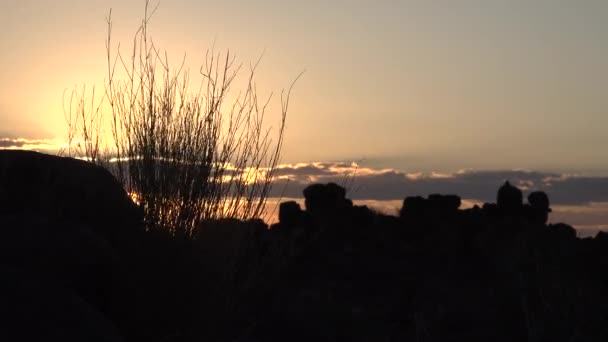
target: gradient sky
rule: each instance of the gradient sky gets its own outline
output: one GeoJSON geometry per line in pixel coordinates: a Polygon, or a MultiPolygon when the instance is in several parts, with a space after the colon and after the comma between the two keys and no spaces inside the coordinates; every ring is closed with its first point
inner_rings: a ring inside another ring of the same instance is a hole
{"type": "MultiPolygon", "coordinates": [[[[513,0],[445,1],[319,1],[229,1],[163,0],[150,26],[155,41],[177,62],[185,51],[190,65],[196,68],[213,41],[217,50],[231,49],[246,64],[266,51],[257,76],[262,94],[286,88],[301,71],[305,70],[292,95],[283,161],[288,162],[350,160],[374,167],[388,167],[409,171],[455,171],[461,169],[526,169],[608,175],[608,1],[513,0]]],[[[143,14],[143,0],[0,0],[0,47],[0,138],[61,138],[65,132],[61,94],[77,85],[102,84],[105,70],[105,18],[109,9],[113,8],[114,38],[127,48],[143,14]]]]}

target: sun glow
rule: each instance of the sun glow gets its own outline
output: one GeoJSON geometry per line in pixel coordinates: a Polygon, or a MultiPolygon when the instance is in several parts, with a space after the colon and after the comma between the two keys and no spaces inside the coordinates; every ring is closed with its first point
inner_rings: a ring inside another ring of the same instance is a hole
{"type": "Polygon", "coordinates": [[[133,191],[128,193],[129,196],[134,203],[138,205],[141,205],[141,200],[140,196],[137,192],[133,192],[133,191]]]}

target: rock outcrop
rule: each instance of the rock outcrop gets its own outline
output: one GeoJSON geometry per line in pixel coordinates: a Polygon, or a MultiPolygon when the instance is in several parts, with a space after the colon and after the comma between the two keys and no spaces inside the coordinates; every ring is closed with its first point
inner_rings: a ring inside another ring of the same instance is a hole
{"type": "Polygon", "coordinates": [[[533,191],[525,203],[521,190],[507,182],[498,190],[496,202],[462,210],[458,195],[435,194],[405,198],[398,216],[384,215],[365,206],[355,205],[338,184],[312,184],[304,190],[305,208],[292,201],[280,204],[278,222],[269,227],[260,220],[219,219],[202,222],[193,236],[172,236],[169,231],[140,229],[141,212],[109,172],[83,161],[43,155],[32,152],[0,151],[0,277],[0,314],[0,340],[31,339],[109,341],[185,341],[409,341],[608,341],[608,274],[608,233],[581,240],[567,223],[547,224],[551,208],[548,194],[533,191]]]}
{"type": "Polygon", "coordinates": [[[34,217],[56,222],[67,221],[85,223],[110,241],[114,241],[122,228],[135,225],[141,222],[141,213],[119,183],[106,169],[84,161],[75,159],[48,155],[30,151],[0,150],[0,215],[18,215],[22,217],[34,217]]]}
{"type": "Polygon", "coordinates": [[[274,278],[275,292],[267,296],[272,308],[264,313],[252,336],[264,341],[295,340],[383,340],[478,341],[549,340],[553,341],[580,340],[600,341],[608,336],[604,327],[608,320],[601,307],[608,304],[608,278],[601,269],[608,264],[608,240],[603,233],[592,239],[578,239],[574,229],[566,224],[546,224],[550,210],[548,195],[542,192],[532,192],[524,204],[522,191],[506,181],[497,192],[497,202],[460,210],[461,200],[457,195],[432,194],[426,198],[419,196],[405,197],[399,218],[376,213],[363,206],[354,205],[344,196],[345,190],[334,184],[314,184],[305,189],[306,210],[296,215],[287,215],[288,209],[297,212],[295,204],[285,204],[285,216],[266,234],[277,236],[285,248],[284,253],[273,257],[286,264],[274,278]],[[301,331],[294,338],[292,331],[301,331]]]}
{"type": "MultiPolygon", "coordinates": [[[[98,322],[100,327],[117,321],[124,303],[123,284],[129,281],[121,264],[121,252],[129,248],[133,241],[133,234],[140,229],[141,213],[117,181],[107,170],[84,161],[42,154],[35,152],[0,150],[0,267],[17,271],[9,274],[26,274],[32,283],[37,278],[42,279],[38,287],[47,287],[46,296],[53,296],[53,291],[67,300],[73,296],[74,310],[82,310],[93,313],[84,315],[82,319],[104,317],[105,322],[98,322]]],[[[54,307],[47,305],[43,308],[60,320],[63,315],[76,315],[72,309],[66,310],[60,304],[54,307]]],[[[37,324],[44,325],[48,323],[36,319],[48,319],[34,314],[30,323],[32,329],[37,329],[37,324]]],[[[3,303],[15,294],[2,291],[3,303]]],[[[32,298],[41,298],[41,294],[31,293],[32,298]]],[[[18,321],[20,316],[16,315],[11,318],[18,321]]],[[[9,320],[15,324],[23,323],[9,320]]]]}

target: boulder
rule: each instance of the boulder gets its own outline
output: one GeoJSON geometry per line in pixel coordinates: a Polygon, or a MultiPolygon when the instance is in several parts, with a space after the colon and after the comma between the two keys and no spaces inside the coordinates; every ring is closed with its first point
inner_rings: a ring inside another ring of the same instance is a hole
{"type": "Polygon", "coordinates": [[[402,208],[400,212],[400,217],[421,217],[425,214],[427,207],[427,201],[423,197],[419,196],[409,196],[404,199],[402,208]]]}
{"type": "Polygon", "coordinates": [[[541,191],[536,191],[529,194],[528,198],[530,217],[530,221],[533,223],[542,224],[546,224],[548,220],[548,214],[552,211],[550,208],[549,199],[546,193],[541,191]]]}
{"type": "MultiPolygon", "coordinates": [[[[88,162],[71,158],[53,156],[30,151],[1,150],[0,158],[0,267],[14,269],[36,278],[49,279],[62,291],[77,299],[118,325],[122,324],[126,294],[125,285],[131,280],[124,261],[136,250],[135,243],[141,229],[142,213],[116,179],[105,169],[88,162]]],[[[42,328],[43,321],[37,317],[37,322],[32,322],[32,328],[42,328]]],[[[50,292],[41,297],[54,295],[50,292]]]]}
{"type": "Polygon", "coordinates": [[[279,221],[283,227],[292,227],[296,225],[300,219],[302,214],[302,211],[300,206],[297,202],[293,201],[288,201],[280,204],[279,209],[279,221]]]}
{"type": "Polygon", "coordinates": [[[48,155],[30,151],[1,150],[0,155],[0,218],[6,214],[43,218],[51,222],[79,222],[87,224],[97,233],[113,242],[122,229],[139,224],[142,220],[142,215],[138,207],[130,198],[121,185],[106,169],[88,162],[71,158],[48,155]]]}
{"type": "Polygon", "coordinates": [[[444,213],[448,213],[457,211],[461,204],[461,200],[459,196],[455,195],[450,195],[432,194],[428,196],[428,201],[430,206],[434,212],[444,213]]]}
{"type": "Polygon", "coordinates": [[[558,223],[550,225],[550,227],[551,231],[558,235],[561,238],[568,240],[572,240],[576,238],[576,230],[571,226],[567,224],[563,223],[558,223]]]}
{"type": "Polygon", "coordinates": [[[326,214],[341,210],[349,206],[349,201],[345,198],[346,192],[345,188],[334,183],[330,183],[326,184],[313,184],[307,187],[302,191],[305,198],[305,204],[306,210],[314,215],[319,214],[326,214]]]}
{"type": "Polygon", "coordinates": [[[499,189],[497,195],[497,205],[500,211],[504,214],[508,215],[512,215],[520,213],[522,209],[523,205],[523,196],[521,190],[514,186],[509,183],[507,180],[499,189]]]}

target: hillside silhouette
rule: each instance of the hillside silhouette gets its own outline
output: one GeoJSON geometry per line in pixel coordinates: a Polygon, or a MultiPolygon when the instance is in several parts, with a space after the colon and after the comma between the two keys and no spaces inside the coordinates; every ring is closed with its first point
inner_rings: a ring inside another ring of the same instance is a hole
{"type": "Polygon", "coordinates": [[[142,212],[107,170],[83,161],[24,151],[0,151],[1,303],[0,340],[99,341],[557,341],[608,341],[608,234],[600,233],[593,238],[578,238],[573,227],[563,223],[547,224],[551,200],[544,192],[532,192],[525,200],[521,191],[510,183],[498,184],[496,202],[461,210],[461,198],[452,193],[405,198],[398,216],[382,214],[348,200],[345,189],[334,183],[309,185],[303,192],[305,208],[293,201],[280,204],[278,222],[270,226],[259,220],[205,220],[190,238],[144,227],[142,212]]]}

